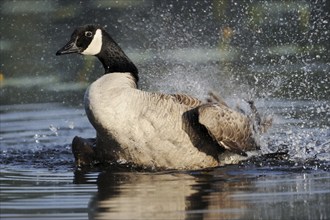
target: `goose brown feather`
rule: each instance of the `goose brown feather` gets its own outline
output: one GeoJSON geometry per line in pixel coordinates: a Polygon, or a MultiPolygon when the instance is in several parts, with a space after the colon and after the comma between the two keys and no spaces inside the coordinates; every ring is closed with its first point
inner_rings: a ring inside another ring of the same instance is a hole
{"type": "Polygon", "coordinates": [[[199,122],[206,127],[209,133],[220,145],[229,150],[233,152],[245,156],[247,155],[244,151],[256,149],[258,145],[253,137],[253,130],[251,122],[248,117],[231,109],[228,107],[219,103],[220,104],[205,104],[198,107],[199,118],[199,122]]]}
{"type": "Polygon", "coordinates": [[[198,99],[188,95],[182,94],[173,94],[170,96],[174,97],[175,101],[176,101],[180,104],[185,105],[191,108],[193,108],[201,105],[202,103],[202,101],[198,99]]]}

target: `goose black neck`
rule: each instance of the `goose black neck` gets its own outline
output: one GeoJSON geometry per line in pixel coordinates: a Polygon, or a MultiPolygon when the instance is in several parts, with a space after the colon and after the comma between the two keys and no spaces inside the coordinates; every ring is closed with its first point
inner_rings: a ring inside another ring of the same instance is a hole
{"type": "Polygon", "coordinates": [[[137,83],[139,79],[138,74],[138,70],[136,66],[134,64],[127,56],[115,41],[104,31],[103,32],[102,49],[100,52],[97,56],[98,58],[101,62],[102,63],[105,70],[105,74],[116,72],[129,72],[135,79],[136,83],[137,83]]]}

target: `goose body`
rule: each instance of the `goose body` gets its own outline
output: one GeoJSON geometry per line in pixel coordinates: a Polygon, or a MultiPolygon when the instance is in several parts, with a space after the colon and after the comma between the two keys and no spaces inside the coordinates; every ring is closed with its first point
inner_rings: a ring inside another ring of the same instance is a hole
{"type": "MultiPolygon", "coordinates": [[[[57,54],[77,53],[97,56],[104,66],[106,73],[90,85],[86,92],[84,101],[87,116],[97,133],[96,144],[92,151],[95,159],[102,162],[118,161],[132,164],[146,168],[169,169],[197,169],[221,165],[219,158],[226,150],[246,157],[245,151],[258,149],[258,139],[254,125],[249,117],[230,108],[223,102],[205,103],[195,98],[185,95],[177,94],[173,95],[169,94],[153,93],[137,89],[138,75],[137,68],[106,32],[100,26],[88,25],[79,28],[72,34],[71,39],[57,54]]],[[[83,148],[79,149],[77,138],[73,143],[73,151],[77,160],[82,160],[83,148]]],[[[79,137],[79,143],[83,142],[87,146],[92,147],[90,143],[79,137]]]]}

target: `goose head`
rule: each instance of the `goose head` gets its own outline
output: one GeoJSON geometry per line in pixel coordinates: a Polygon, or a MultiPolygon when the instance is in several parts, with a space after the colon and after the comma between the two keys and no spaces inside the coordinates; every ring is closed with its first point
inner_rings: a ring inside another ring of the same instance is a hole
{"type": "Polygon", "coordinates": [[[138,71],[136,67],[133,63],[123,51],[120,47],[112,38],[101,26],[95,25],[87,25],[76,28],[72,34],[70,39],[61,49],[56,52],[56,55],[62,55],[75,53],[83,55],[92,55],[97,57],[102,63],[106,73],[119,72],[131,73],[138,82],[138,71]]]}
{"type": "Polygon", "coordinates": [[[61,49],[57,51],[56,55],[61,55],[73,53],[76,53],[84,55],[97,55],[101,52],[102,44],[102,28],[94,25],[85,25],[87,26],[79,27],[72,33],[71,38],[61,49]]]}

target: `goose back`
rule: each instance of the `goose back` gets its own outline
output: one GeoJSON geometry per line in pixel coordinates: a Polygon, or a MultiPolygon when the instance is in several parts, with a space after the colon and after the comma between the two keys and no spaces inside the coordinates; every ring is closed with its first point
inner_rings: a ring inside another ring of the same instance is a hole
{"type": "MultiPolygon", "coordinates": [[[[217,166],[218,164],[216,143],[211,140],[199,142],[199,146],[195,146],[197,142],[193,142],[186,129],[190,122],[187,118],[183,117],[184,113],[192,109],[202,102],[184,95],[170,95],[154,93],[138,90],[134,85],[134,80],[130,74],[120,73],[112,73],[103,76],[91,84],[85,95],[85,105],[88,118],[95,128],[98,134],[99,143],[97,145],[98,150],[103,158],[110,158],[119,161],[128,161],[146,167],[151,167],[181,169],[193,169],[217,166]]],[[[195,135],[195,139],[200,138],[195,135]]],[[[208,136],[207,132],[203,133],[208,136]]]]}

